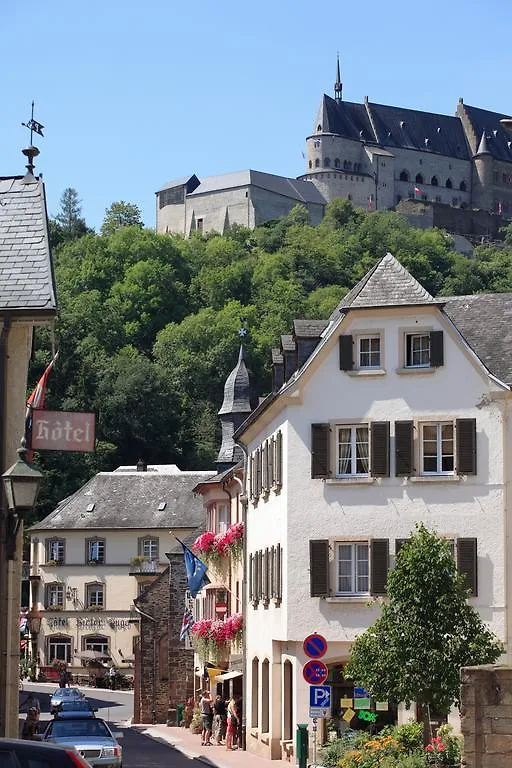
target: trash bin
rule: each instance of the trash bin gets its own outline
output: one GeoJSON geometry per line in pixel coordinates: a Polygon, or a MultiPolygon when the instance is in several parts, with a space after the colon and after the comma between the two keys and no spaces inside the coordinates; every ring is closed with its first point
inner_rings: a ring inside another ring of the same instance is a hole
{"type": "Polygon", "coordinates": [[[176,726],[180,726],[183,719],[185,705],[183,704],[177,704],[176,709],[176,726]]]}
{"type": "Polygon", "coordinates": [[[301,768],[307,768],[308,755],[309,749],[309,743],[308,724],[297,724],[296,743],[297,765],[301,768]]]}

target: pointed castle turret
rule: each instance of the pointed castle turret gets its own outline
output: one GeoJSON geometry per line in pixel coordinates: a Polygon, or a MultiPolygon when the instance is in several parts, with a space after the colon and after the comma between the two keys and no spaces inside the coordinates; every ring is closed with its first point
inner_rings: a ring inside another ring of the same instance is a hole
{"type": "Polygon", "coordinates": [[[247,417],[256,405],[251,385],[251,375],[246,365],[244,347],[240,344],[238,362],[227,378],[224,387],[224,400],[218,414],[220,418],[222,430],[222,443],[217,458],[215,462],[220,472],[231,467],[244,457],[241,448],[234,443],[233,436],[235,431],[247,417]]]}
{"type": "Polygon", "coordinates": [[[341,103],[342,99],[342,84],[340,74],[340,69],[339,54],[337,54],[337,72],[336,81],[334,87],[334,97],[337,104],[341,103]]]}

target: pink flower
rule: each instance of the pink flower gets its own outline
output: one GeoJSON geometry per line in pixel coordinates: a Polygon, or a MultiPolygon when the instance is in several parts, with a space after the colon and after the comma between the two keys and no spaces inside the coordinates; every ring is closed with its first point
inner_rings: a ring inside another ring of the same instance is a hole
{"type": "Polygon", "coordinates": [[[434,750],[434,746],[432,744],[428,744],[426,747],[426,750],[430,752],[432,752],[434,750]]]}
{"type": "Polygon", "coordinates": [[[214,545],[215,535],[213,532],[209,531],[204,533],[197,537],[192,547],[193,551],[200,553],[207,553],[211,551],[214,545]]]}
{"type": "Polygon", "coordinates": [[[228,543],[226,540],[226,533],[220,533],[215,536],[213,543],[213,547],[218,554],[222,556],[226,554],[226,551],[228,547],[228,543]]]}

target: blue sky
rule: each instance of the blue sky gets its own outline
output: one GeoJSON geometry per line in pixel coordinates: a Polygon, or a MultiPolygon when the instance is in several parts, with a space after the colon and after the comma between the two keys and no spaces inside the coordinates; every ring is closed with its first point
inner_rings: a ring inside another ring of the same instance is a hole
{"type": "Polygon", "coordinates": [[[50,216],[58,211],[61,192],[70,185],[78,190],[86,223],[98,229],[107,206],[120,199],[139,204],[146,226],[155,226],[154,192],[169,180],[193,173],[204,176],[250,168],[293,177],[303,172],[305,138],[311,131],[322,94],[333,90],[337,50],[341,58],[344,99],[361,102],[366,94],[372,101],[453,115],[459,95],[468,104],[512,114],[512,3],[508,0],[435,0],[413,3],[403,0],[357,2],[288,0],[197,0],[188,3],[181,0],[1,0],[0,25],[2,32],[2,120],[0,126],[0,175],[24,173],[24,160],[19,150],[29,142],[21,122],[29,119],[31,99],[36,101],[35,118],[45,125],[45,139],[36,137],[41,153],[36,166],[44,175],[50,216]]]}

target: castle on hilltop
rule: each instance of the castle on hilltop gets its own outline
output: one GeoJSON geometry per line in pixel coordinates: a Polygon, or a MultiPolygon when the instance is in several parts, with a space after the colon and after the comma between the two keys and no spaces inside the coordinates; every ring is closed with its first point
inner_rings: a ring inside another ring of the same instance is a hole
{"type": "Polygon", "coordinates": [[[441,203],[461,209],[478,209],[508,217],[512,217],[512,137],[499,122],[507,116],[467,105],[459,98],[455,117],[373,103],[365,96],[363,104],[343,101],[339,60],[333,98],[324,94],[311,135],[307,137],[307,170],[299,179],[313,182],[328,202],[336,198],[348,198],[356,205],[373,210],[392,209],[406,198],[441,203]]]}
{"type": "Polygon", "coordinates": [[[295,179],[250,170],[199,179],[195,174],[169,183],[156,192],[156,227],[158,233],[173,232],[187,236],[196,231],[217,231],[222,234],[235,223],[251,228],[285,215],[298,203],[306,205],[313,226],[321,221],[326,204],[337,198],[350,199],[355,205],[371,210],[404,209],[405,214],[416,214],[407,210],[407,200],[424,202],[422,216],[411,215],[415,226],[438,226],[459,234],[491,237],[498,232],[503,217],[512,218],[512,135],[507,133],[500,121],[507,116],[467,105],[460,99],[454,116],[450,116],[372,103],[365,96],[363,104],[343,101],[339,59],[333,98],[324,94],[311,135],[307,137],[307,166],[304,174],[295,179]]]}

